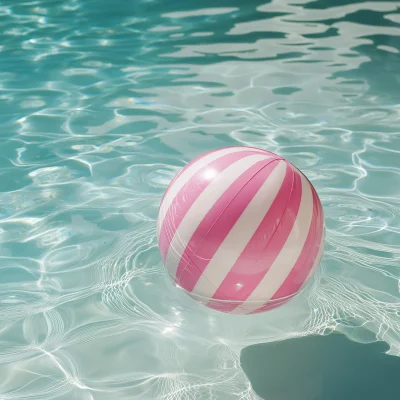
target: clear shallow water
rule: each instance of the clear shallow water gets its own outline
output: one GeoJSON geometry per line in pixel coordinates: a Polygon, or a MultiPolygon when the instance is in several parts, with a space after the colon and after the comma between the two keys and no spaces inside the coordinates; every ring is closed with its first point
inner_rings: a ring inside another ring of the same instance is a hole
{"type": "Polygon", "coordinates": [[[393,355],[400,355],[399,252],[400,214],[400,140],[399,17],[397,2],[221,1],[185,1],[78,1],[4,1],[0,7],[0,349],[0,399],[258,399],[240,365],[240,350],[249,345],[338,330],[356,342],[386,341],[393,355]],[[160,261],[155,239],[155,224],[159,201],[168,183],[185,162],[208,149],[238,144],[257,146],[279,153],[301,168],[316,186],[325,209],[327,229],[326,251],[319,272],[308,289],[284,307],[267,314],[241,318],[205,310],[173,287],[160,261]]]}

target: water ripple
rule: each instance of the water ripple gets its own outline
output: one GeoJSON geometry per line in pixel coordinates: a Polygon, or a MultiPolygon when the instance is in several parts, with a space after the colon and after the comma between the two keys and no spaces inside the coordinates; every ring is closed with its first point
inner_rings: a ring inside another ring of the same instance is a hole
{"type": "Polygon", "coordinates": [[[334,6],[323,0],[227,2],[218,7],[211,1],[162,4],[152,1],[49,1],[4,1],[0,7],[0,120],[3,128],[0,134],[0,372],[0,399],[121,400],[233,399],[250,400],[258,399],[240,365],[240,351],[250,344],[339,331],[360,342],[387,341],[391,354],[400,355],[399,223],[400,83],[398,76],[399,25],[398,6],[393,2],[344,2],[334,6]],[[325,209],[327,232],[326,251],[316,277],[302,293],[281,309],[248,318],[220,314],[196,304],[169,281],[156,247],[155,228],[158,205],[169,182],[186,162],[209,149],[239,144],[261,147],[281,154],[301,168],[317,188],[325,209]]]}

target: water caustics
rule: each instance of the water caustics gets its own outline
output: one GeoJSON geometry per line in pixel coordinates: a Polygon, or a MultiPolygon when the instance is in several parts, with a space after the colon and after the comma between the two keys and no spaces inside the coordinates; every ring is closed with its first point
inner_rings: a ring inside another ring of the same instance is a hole
{"type": "Polygon", "coordinates": [[[0,399],[30,399],[101,400],[258,399],[239,364],[240,350],[249,345],[338,330],[359,342],[386,341],[392,354],[400,354],[399,241],[400,227],[400,144],[399,18],[397,2],[337,2],[298,0],[195,2],[77,0],[59,1],[6,1],[0,4],[0,348],[0,399]],[[156,246],[156,222],[159,203],[170,180],[185,163],[206,150],[233,145],[259,146],[281,155],[299,167],[315,185],[323,203],[327,226],[326,249],[318,274],[302,294],[275,311],[249,317],[220,314],[197,304],[170,283],[156,246]]]}

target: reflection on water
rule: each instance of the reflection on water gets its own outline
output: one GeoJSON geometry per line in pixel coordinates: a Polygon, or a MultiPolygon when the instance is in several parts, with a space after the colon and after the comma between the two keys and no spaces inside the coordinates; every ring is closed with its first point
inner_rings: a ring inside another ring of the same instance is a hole
{"type": "Polygon", "coordinates": [[[248,345],[340,330],[356,342],[386,341],[391,354],[400,355],[399,318],[400,148],[399,14],[397,2],[311,1],[307,0],[241,1],[177,1],[143,0],[128,2],[120,0],[3,1],[0,6],[0,242],[0,397],[4,399],[120,400],[125,399],[258,399],[239,363],[240,351],[248,345]],[[305,292],[284,307],[266,314],[244,318],[216,313],[197,304],[172,286],[160,261],[155,239],[155,225],[159,201],[168,183],[183,164],[207,149],[239,144],[263,147],[287,158],[303,170],[317,188],[326,211],[327,245],[319,273],[305,292]]]}

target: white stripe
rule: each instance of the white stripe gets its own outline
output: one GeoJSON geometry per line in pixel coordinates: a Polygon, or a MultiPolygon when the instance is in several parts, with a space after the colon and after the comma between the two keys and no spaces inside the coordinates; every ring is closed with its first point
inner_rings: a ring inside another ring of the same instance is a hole
{"type": "Polygon", "coordinates": [[[280,161],[259,189],[253,198],[249,203],[216,252],[197,282],[192,291],[202,296],[211,298],[223,281],[249,242],[267,213],[281,188],[286,173],[287,165],[285,161],[280,161]]]}
{"type": "Polygon", "coordinates": [[[238,178],[243,173],[258,162],[263,160],[267,160],[271,156],[259,154],[261,155],[249,155],[233,163],[221,172],[217,179],[215,179],[206,187],[186,213],[174,235],[169,247],[166,259],[165,264],[170,274],[174,277],[181,258],[187,244],[195,231],[206,215],[223,194],[238,178]]]}
{"type": "Polygon", "coordinates": [[[313,210],[313,201],[311,188],[309,183],[305,177],[300,173],[302,185],[302,195],[299,209],[297,217],[292,229],[281,251],[262,280],[245,302],[256,302],[261,299],[263,304],[258,304],[250,305],[249,309],[245,303],[246,312],[250,313],[261,306],[270,299],[277,291],[283,283],[294,266],[300,255],[306,241],[312,220],[313,210]]]}
{"type": "MultiPolygon", "coordinates": [[[[207,165],[216,160],[226,155],[244,151],[248,151],[251,149],[244,147],[233,147],[229,148],[224,148],[213,152],[201,158],[196,162],[184,170],[167,192],[160,206],[159,214],[157,224],[157,238],[159,241],[160,231],[163,223],[168,210],[172,203],[174,199],[185,184],[200,170],[207,165]]],[[[256,152],[263,152],[262,150],[252,149],[256,152]]]]}

